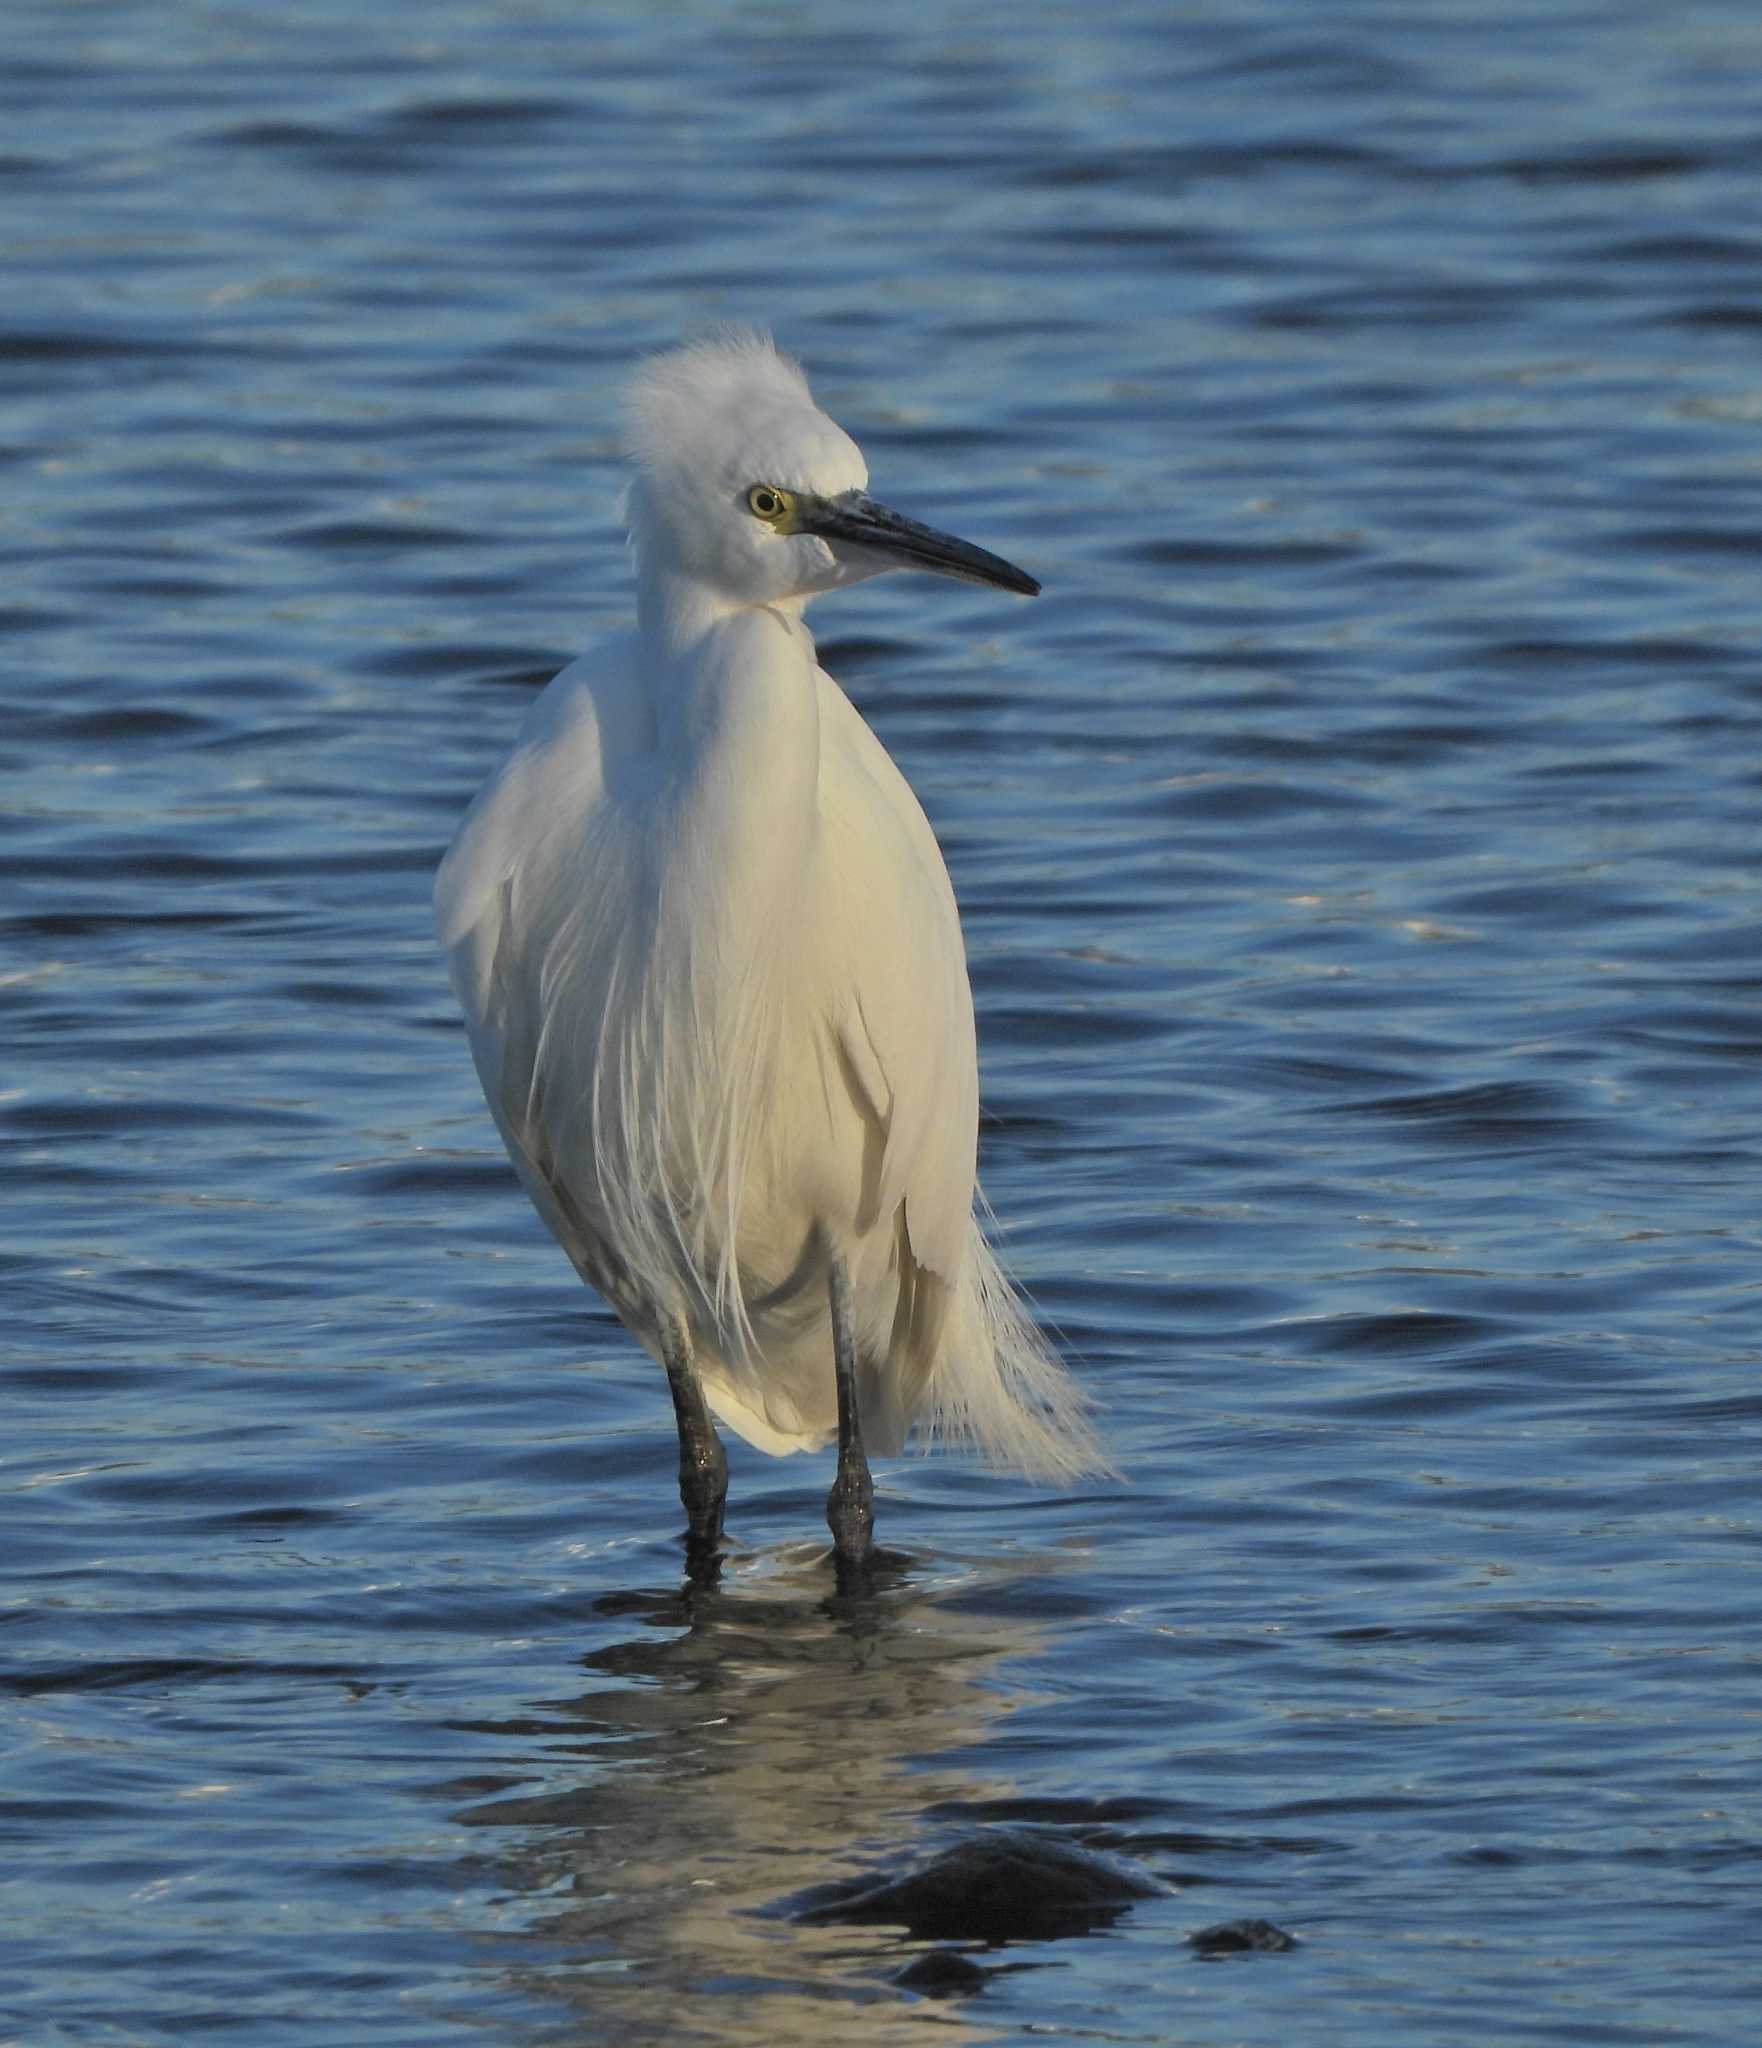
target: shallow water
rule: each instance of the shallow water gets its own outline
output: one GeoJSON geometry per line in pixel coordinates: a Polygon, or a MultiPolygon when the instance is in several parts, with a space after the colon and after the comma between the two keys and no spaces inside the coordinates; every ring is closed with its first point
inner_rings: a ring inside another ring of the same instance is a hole
{"type": "Polygon", "coordinates": [[[345,2043],[1086,2039],[1203,2044],[1734,2043],[1758,2004],[1758,1422],[1762,376],[1755,9],[1198,6],[737,9],[447,0],[411,15],[275,0],[248,8],[13,2],[0,81],[0,558],[4,563],[4,1602],[0,2039],[345,2043]],[[732,1560],[718,1589],[682,1584],[665,1388],[544,1237],[500,1156],[428,932],[428,878],[456,817],[551,671],[626,615],[614,393],[634,355],[720,316],[770,321],[866,448],[880,494],[1020,560],[1048,585],[1036,604],[898,577],[817,608],[822,649],[925,797],[964,903],[985,1058],[984,1173],[1009,1249],[1101,1403],[1129,1485],[1048,1495],[935,1460],[882,1468],[882,1536],[907,1559],[864,1603],[834,1600],[821,1536],[826,1463],[733,1451],[732,1560]],[[1108,1924],[994,1948],[797,1917],[817,1887],[910,1871],[1000,1822],[1119,1857],[1158,1885],[1108,1924]],[[1288,1928],[1296,1950],[1204,1962],[1186,1937],[1240,1917],[1288,1928]],[[935,1994],[893,1980],[931,1947],[964,1949],[935,1994]]]}

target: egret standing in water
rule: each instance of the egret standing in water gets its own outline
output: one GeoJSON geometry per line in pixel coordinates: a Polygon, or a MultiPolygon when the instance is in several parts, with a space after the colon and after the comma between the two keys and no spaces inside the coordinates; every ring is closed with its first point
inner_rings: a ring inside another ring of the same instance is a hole
{"type": "Polygon", "coordinates": [[[896,1453],[914,1422],[1026,1473],[1068,1476],[1103,1464],[1075,1389],[1001,1274],[975,1215],[977,1076],[973,1009],[955,899],[936,840],[909,785],[817,655],[802,615],[807,599],[891,569],[919,569],[1032,596],[1037,582],[999,557],[903,517],[868,496],[865,460],[766,336],[737,333],[647,361],[628,391],[629,513],[638,591],[638,628],[564,669],[532,707],[515,749],[469,810],[436,881],[437,924],[490,1108],[528,1194],[578,1270],[665,1368],[675,1409],[690,1555],[712,1560],[721,1541],[727,1462],[710,1414],[773,1455],[838,1444],[828,1515],[841,1576],[870,1555],[874,1514],[865,1448],[896,1453]]]}

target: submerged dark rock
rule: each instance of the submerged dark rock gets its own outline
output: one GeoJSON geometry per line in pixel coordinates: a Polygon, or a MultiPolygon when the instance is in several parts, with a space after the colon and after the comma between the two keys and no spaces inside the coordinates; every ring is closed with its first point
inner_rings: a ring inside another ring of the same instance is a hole
{"type": "Polygon", "coordinates": [[[955,1843],[919,1869],[900,1876],[867,1878],[819,1888],[797,1909],[796,1918],[811,1923],[896,1924],[920,1939],[988,1943],[1053,1939],[1108,1926],[1139,1899],[1160,1895],[1164,1888],[1143,1871],[1118,1858],[1028,1827],[987,1827],[955,1843]]]}
{"type": "Polygon", "coordinates": [[[952,1949],[935,1949],[920,1956],[893,1977],[894,1984],[927,1997],[942,1998],[969,1996],[982,1989],[991,1973],[960,1951],[952,1949]]]}
{"type": "Polygon", "coordinates": [[[1297,1938],[1265,1919],[1243,1919],[1212,1925],[1188,1936],[1189,1943],[1205,1956],[1222,1956],[1251,1953],[1277,1953],[1289,1951],[1298,1946],[1297,1938]]]}

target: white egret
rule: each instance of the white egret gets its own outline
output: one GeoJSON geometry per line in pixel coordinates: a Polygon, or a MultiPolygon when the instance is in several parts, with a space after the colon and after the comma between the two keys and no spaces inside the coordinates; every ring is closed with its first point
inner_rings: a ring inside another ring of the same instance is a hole
{"type": "Polygon", "coordinates": [[[708,1413],[773,1455],[839,1444],[828,1514],[840,1573],[869,1555],[874,1514],[863,1446],[894,1453],[913,1423],[1040,1477],[1102,1467],[1077,1391],[1002,1276],[975,1215],[977,1089],[974,1018],[956,903],[937,843],[911,788],[839,686],[819,665],[802,614],[808,598],[894,568],[914,568],[1034,595],[1036,581],[996,556],[898,515],[868,496],[860,450],[813,402],[803,372],[762,334],[736,332],[647,361],[628,391],[629,517],[638,591],[637,629],[565,668],[531,708],[516,747],[471,807],[436,879],[436,921],[489,1105],[528,1194],[574,1264],[666,1370],[675,1409],[690,1554],[714,1559],[721,1538],[727,1460],[708,1413]]]}

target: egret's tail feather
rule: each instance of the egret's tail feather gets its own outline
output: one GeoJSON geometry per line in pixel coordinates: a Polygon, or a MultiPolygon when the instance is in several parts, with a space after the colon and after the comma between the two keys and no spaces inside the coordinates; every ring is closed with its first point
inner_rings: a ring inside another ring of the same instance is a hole
{"type": "Polygon", "coordinates": [[[1045,1480],[1071,1479],[1085,1474],[1118,1476],[1091,1421],[1091,1402],[1056,1355],[1001,1267],[976,1217],[968,1249],[968,1271],[948,1320],[923,1419],[931,1438],[972,1447],[987,1463],[1045,1480]]]}

